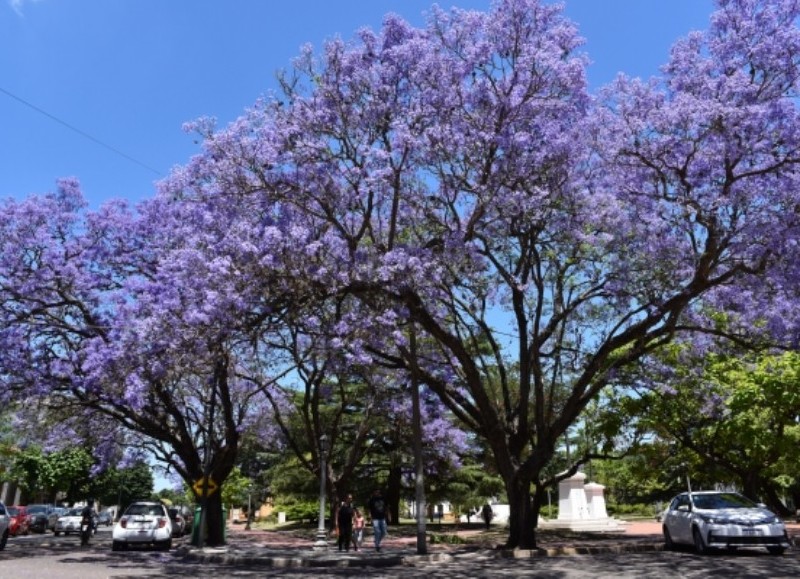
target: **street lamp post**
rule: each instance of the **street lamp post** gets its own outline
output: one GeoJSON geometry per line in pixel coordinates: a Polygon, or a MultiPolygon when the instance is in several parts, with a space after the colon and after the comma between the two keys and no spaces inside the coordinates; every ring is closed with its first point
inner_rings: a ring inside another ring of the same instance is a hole
{"type": "Polygon", "coordinates": [[[320,472],[319,515],[318,528],[314,545],[314,550],[328,550],[327,535],[325,527],[325,506],[326,484],[326,461],[325,459],[328,448],[328,441],[327,436],[323,434],[319,440],[320,462],[320,472]]]}
{"type": "Polygon", "coordinates": [[[245,530],[251,530],[251,523],[253,518],[252,511],[252,498],[253,486],[252,481],[248,483],[248,501],[247,518],[246,523],[245,530]]]}

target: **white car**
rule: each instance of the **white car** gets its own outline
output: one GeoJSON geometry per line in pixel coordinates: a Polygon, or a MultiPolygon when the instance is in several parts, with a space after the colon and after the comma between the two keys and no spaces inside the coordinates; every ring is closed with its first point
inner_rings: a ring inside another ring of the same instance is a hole
{"type": "Polygon", "coordinates": [[[62,515],[58,517],[54,530],[55,536],[59,536],[62,532],[66,535],[72,533],[79,534],[81,524],[83,507],[79,507],[66,510],[62,515]]]}
{"type": "Polygon", "coordinates": [[[10,531],[9,532],[10,518],[5,507],[4,503],[0,502],[0,550],[5,549],[9,535],[10,531]]]}
{"type": "Polygon", "coordinates": [[[166,507],[160,502],[139,501],[131,504],[114,527],[112,533],[112,551],[118,551],[126,549],[131,545],[150,545],[163,550],[169,550],[172,545],[172,524],[166,507]]]}
{"type": "Polygon", "coordinates": [[[772,554],[781,555],[790,545],[785,525],[777,516],[763,505],[754,502],[738,493],[730,492],[701,491],[682,493],[674,498],[662,516],[662,527],[666,548],[671,548],[676,544],[692,544],[698,553],[703,554],[713,548],[764,547],[772,554]]]}

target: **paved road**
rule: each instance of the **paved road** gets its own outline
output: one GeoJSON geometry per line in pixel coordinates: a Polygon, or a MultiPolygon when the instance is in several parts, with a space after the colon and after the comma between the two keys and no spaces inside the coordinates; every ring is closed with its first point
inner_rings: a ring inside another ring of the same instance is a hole
{"type": "Polygon", "coordinates": [[[369,566],[334,568],[273,568],[260,565],[229,565],[204,563],[179,557],[173,552],[132,551],[112,553],[110,547],[110,532],[102,529],[88,548],[79,548],[77,536],[55,538],[51,534],[11,539],[6,550],[0,553],[0,579],[26,579],[30,578],[81,579],[152,577],[188,578],[193,577],[226,577],[244,578],[269,577],[304,577],[327,578],[355,576],[392,578],[535,577],[553,579],[606,578],[655,578],[670,577],[695,578],[716,576],[758,578],[800,577],[800,548],[792,549],[779,558],[758,550],[744,550],[734,553],[723,552],[701,557],[688,550],[660,552],[546,557],[530,559],[495,559],[487,557],[485,551],[459,554],[444,561],[418,561],[413,565],[386,567],[369,566]]]}

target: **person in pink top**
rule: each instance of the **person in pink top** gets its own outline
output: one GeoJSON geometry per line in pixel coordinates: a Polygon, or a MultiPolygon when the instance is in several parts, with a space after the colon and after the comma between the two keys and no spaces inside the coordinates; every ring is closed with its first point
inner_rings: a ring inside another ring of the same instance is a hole
{"type": "Polygon", "coordinates": [[[363,543],[363,533],[365,525],[365,519],[360,510],[357,507],[354,512],[354,516],[353,520],[354,524],[352,541],[353,541],[354,548],[357,552],[363,543]]]}

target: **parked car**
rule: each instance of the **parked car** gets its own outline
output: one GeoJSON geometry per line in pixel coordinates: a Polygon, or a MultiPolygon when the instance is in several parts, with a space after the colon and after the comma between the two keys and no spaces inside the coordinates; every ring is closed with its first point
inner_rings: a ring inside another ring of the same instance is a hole
{"type": "Polygon", "coordinates": [[[111,526],[113,522],[113,516],[109,511],[105,510],[100,512],[99,512],[95,519],[95,527],[104,526],[111,526]]]}
{"type": "MultiPolygon", "coordinates": [[[[27,510],[30,517],[30,523],[29,527],[31,531],[41,533],[45,532],[51,528],[50,521],[51,515],[56,512],[60,512],[56,506],[45,504],[33,504],[27,506],[27,510]]],[[[55,523],[55,519],[53,519],[53,526],[55,523]]]]}
{"type": "Polygon", "coordinates": [[[117,551],[126,549],[131,545],[150,545],[163,550],[169,550],[172,545],[172,522],[164,503],[147,501],[136,501],[129,506],[114,527],[112,533],[112,550],[117,551]]]}
{"type": "Polygon", "coordinates": [[[61,533],[68,534],[74,533],[77,534],[80,532],[80,526],[82,518],[82,512],[84,507],[79,507],[75,508],[67,509],[58,519],[53,533],[58,537],[61,533]]]}
{"type": "Polygon", "coordinates": [[[54,507],[52,511],[48,514],[48,529],[54,531],[55,531],[56,526],[58,519],[66,513],[69,509],[62,507],[54,507]]]}
{"type": "Polygon", "coordinates": [[[5,505],[0,501],[0,550],[5,549],[10,532],[9,530],[10,518],[7,512],[5,505]]]}
{"type": "Polygon", "coordinates": [[[9,531],[12,536],[25,535],[29,534],[30,530],[30,517],[25,506],[15,506],[17,505],[5,507],[9,516],[9,531]]]}
{"type": "Polygon", "coordinates": [[[662,527],[666,548],[671,548],[676,544],[692,544],[698,553],[703,554],[712,548],[765,547],[771,554],[780,555],[790,545],[785,525],[777,516],[763,505],[754,502],[740,494],[732,492],[700,491],[680,494],[673,499],[662,516],[662,527]]]}
{"type": "Polygon", "coordinates": [[[180,512],[180,509],[173,507],[169,507],[168,512],[172,525],[172,537],[182,537],[185,533],[187,525],[187,521],[180,512]]]}

